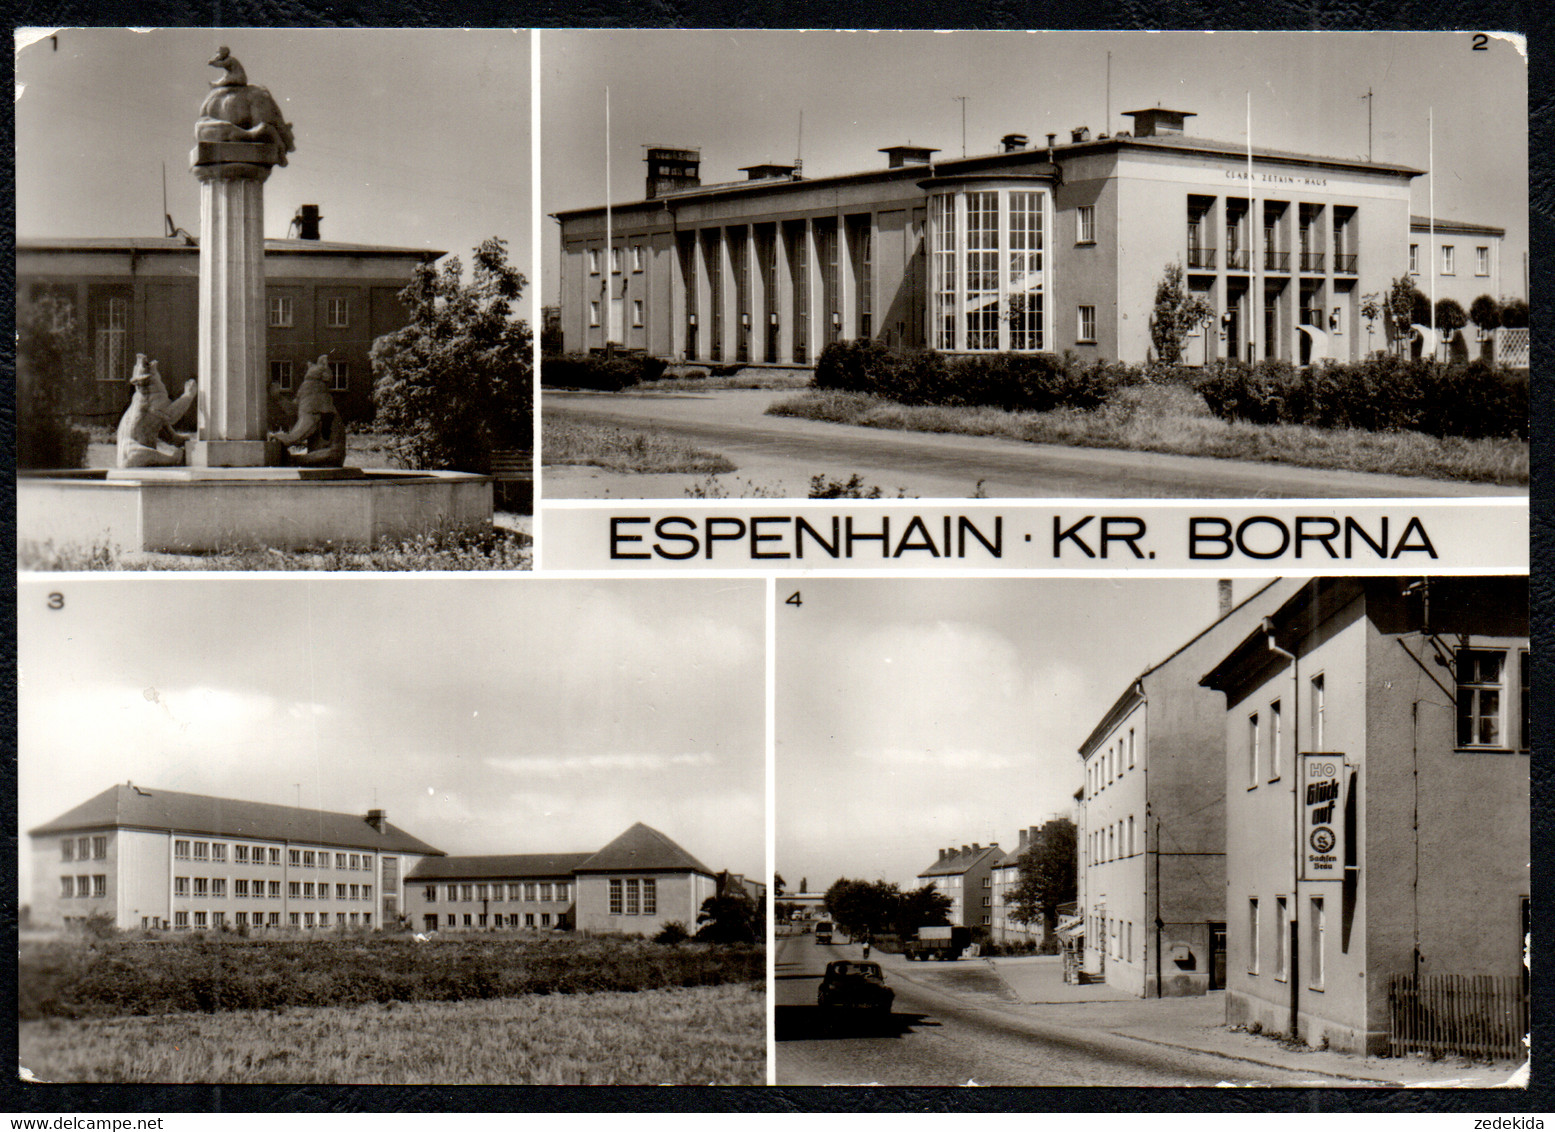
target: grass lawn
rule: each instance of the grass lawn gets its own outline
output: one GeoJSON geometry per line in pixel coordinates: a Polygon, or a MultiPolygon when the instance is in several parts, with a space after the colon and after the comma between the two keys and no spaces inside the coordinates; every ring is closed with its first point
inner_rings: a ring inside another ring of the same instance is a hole
{"type": "Polygon", "coordinates": [[[1529,445],[1521,440],[1438,438],[1415,432],[1380,433],[1290,425],[1261,426],[1215,418],[1196,392],[1175,384],[1129,386],[1097,409],[1014,412],[990,408],[908,406],[866,394],[811,389],[770,406],[769,414],[887,429],[996,437],[1031,442],[1283,463],[1291,465],[1522,486],[1529,483],[1529,445]]]}
{"type": "Polygon", "coordinates": [[[561,418],[547,418],[542,413],[542,463],[549,466],[582,465],[595,466],[614,471],[645,473],[685,473],[714,475],[734,471],[736,466],[721,455],[701,449],[686,441],[604,425],[561,418]]]}
{"type": "Polygon", "coordinates": [[[765,997],[759,984],[743,984],[567,995],[534,995],[458,1002],[374,1003],[348,1007],[316,1007],[80,1020],[44,1019],[20,1024],[19,1063],[45,1082],[299,1083],[640,1085],[647,1084],[763,1084],[765,1079],[765,997]]]}

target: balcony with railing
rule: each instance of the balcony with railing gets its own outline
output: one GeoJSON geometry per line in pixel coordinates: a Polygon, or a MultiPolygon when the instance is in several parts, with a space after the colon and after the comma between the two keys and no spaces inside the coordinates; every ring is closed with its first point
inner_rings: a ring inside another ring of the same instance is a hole
{"type": "Polygon", "coordinates": [[[1187,265],[1190,270],[1215,270],[1217,248],[1190,247],[1187,254],[1187,265]]]}
{"type": "Polygon", "coordinates": [[[1226,266],[1228,270],[1237,271],[1245,271],[1249,269],[1250,256],[1247,249],[1231,249],[1227,251],[1226,266]]]}
{"type": "Polygon", "coordinates": [[[1304,252],[1300,253],[1300,271],[1307,273],[1323,273],[1325,269],[1325,254],[1321,252],[1304,252]]]}
{"type": "Polygon", "coordinates": [[[1358,270],[1357,266],[1358,256],[1354,254],[1345,254],[1335,253],[1334,260],[1334,268],[1335,274],[1355,275],[1358,270]]]}
{"type": "Polygon", "coordinates": [[[1289,271],[1290,253],[1266,249],[1264,253],[1264,260],[1263,265],[1265,270],[1285,272],[1289,271]]]}

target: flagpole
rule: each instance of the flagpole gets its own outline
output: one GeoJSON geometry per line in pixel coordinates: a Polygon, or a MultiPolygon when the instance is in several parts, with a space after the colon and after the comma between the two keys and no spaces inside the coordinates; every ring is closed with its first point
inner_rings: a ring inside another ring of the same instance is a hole
{"type": "Polygon", "coordinates": [[[606,236],[603,267],[605,319],[605,338],[607,350],[615,340],[613,289],[613,221],[611,201],[610,114],[610,93],[607,85],[605,91],[605,184],[606,206],[606,236]]]}
{"type": "Polygon", "coordinates": [[[1259,270],[1257,234],[1262,226],[1256,212],[1256,204],[1253,185],[1253,156],[1251,134],[1251,97],[1249,88],[1246,98],[1248,213],[1250,255],[1251,285],[1247,300],[1248,314],[1247,320],[1249,361],[1256,364],[1257,358],[1258,317],[1262,306],[1262,296],[1259,284],[1259,270]]]}
{"type": "Polygon", "coordinates": [[[1429,242],[1430,314],[1429,324],[1432,336],[1433,358],[1436,354],[1435,325],[1436,304],[1437,252],[1435,242],[1434,217],[1434,107],[1428,109],[1428,171],[1429,205],[1428,234],[1429,242]]]}

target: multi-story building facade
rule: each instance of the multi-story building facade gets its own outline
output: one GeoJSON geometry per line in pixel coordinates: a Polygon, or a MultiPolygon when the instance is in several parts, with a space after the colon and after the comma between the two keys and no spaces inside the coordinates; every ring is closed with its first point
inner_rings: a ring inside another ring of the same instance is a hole
{"type": "Polygon", "coordinates": [[[120,929],[375,928],[399,923],[405,875],[423,861],[441,856],[442,852],[389,823],[381,809],[354,815],[156,790],[123,783],[109,789],[29,833],[32,845],[32,922],[42,926],[66,925],[105,915],[120,929]]]}
{"type": "Polygon", "coordinates": [[[1220,616],[1212,625],[1130,683],[1079,748],[1084,772],[1078,852],[1078,913],[1084,917],[1083,969],[1118,988],[1143,997],[1193,995],[1224,987],[1226,807],[1221,772],[1224,755],[1223,703],[1198,684],[1202,671],[1273,608],[1278,582],[1232,605],[1228,583],[1222,582],[1220,616]]]}
{"type": "MultiPolygon", "coordinates": [[[[66,412],[108,423],[122,413],[130,400],[129,380],[137,352],[156,360],[168,386],[176,392],[187,378],[197,377],[199,247],[192,237],[19,239],[16,250],[17,296],[24,302],[48,297],[70,304],[83,335],[91,372],[66,390],[66,412]]],[[[374,339],[405,327],[409,315],[398,297],[418,265],[436,260],[443,252],[306,239],[266,239],[265,244],[267,316],[266,349],[271,382],[284,392],[296,389],[309,363],[328,352],[333,401],[350,420],[364,421],[373,417],[371,351],[374,339]]]]}
{"type": "Polygon", "coordinates": [[[573,928],[575,918],[573,869],[589,858],[589,853],[492,856],[448,856],[423,860],[406,879],[406,913],[411,924],[425,931],[486,930],[511,929],[564,930],[573,928]]]}
{"type": "MultiPolygon", "coordinates": [[[[1390,1033],[1390,981],[1397,977],[1492,976],[1526,989],[1525,941],[1529,902],[1529,593],[1527,577],[1315,579],[1306,583],[1224,653],[1202,681],[1224,695],[1228,952],[1227,1021],[1353,1051],[1386,1052],[1390,1033]]],[[[1464,998],[1456,1014],[1476,1009],[1464,998]]]]}
{"type": "Polygon", "coordinates": [[[1003,853],[996,842],[987,847],[974,844],[938,850],[938,860],[917,875],[920,887],[932,887],[950,900],[951,907],[947,914],[949,922],[954,925],[991,930],[993,925],[994,902],[992,873],[996,863],[1003,859],[1003,853]]]}
{"type": "Polygon", "coordinates": [[[1365,355],[1361,295],[1384,290],[1408,258],[1410,183],[1421,171],[1403,166],[1286,152],[1187,135],[1188,111],[1135,110],[1133,132],[1092,138],[1085,129],[1031,147],[1023,135],[1006,135],[998,153],[943,160],[924,147],[886,146],[887,167],[810,180],[792,166],[751,165],[746,182],[701,185],[699,151],[649,148],[646,200],[558,212],[562,253],[558,306],[565,349],[578,352],[614,343],[671,359],[812,366],[826,344],[860,338],[954,352],[1073,352],[1081,358],[1142,362],[1148,357],[1155,288],[1169,263],[1183,266],[1186,286],[1215,312],[1186,344],[1190,364],[1217,358],[1349,359],[1365,355]]]}
{"type": "Polygon", "coordinates": [[[1019,830],[1015,848],[1001,856],[990,868],[992,899],[991,939],[998,943],[1041,943],[1044,938],[1044,925],[1041,919],[1029,924],[1012,918],[1014,893],[1020,882],[1020,866],[1029,846],[1034,843],[1039,833],[1039,826],[1031,826],[1019,830]]]}

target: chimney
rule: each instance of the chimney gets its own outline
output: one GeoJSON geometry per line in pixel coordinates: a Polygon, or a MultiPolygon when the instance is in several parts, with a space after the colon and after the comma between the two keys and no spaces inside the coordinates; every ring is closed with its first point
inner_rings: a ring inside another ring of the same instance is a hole
{"type": "Polygon", "coordinates": [[[969,845],[963,844],[961,848],[961,853],[964,855],[970,854],[971,848],[969,845]]]}
{"type": "Polygon", "coordinates": [[[1233,600],[1232,579],[1219,579],[1218,584],[1218,616],[1224,618],[1233,608],[1233,600]]]}
{"type": "Polygon", "coordinates": [[[1028,141],[1027,136],[1023,134],[1011,133],[1003,136],[1000,143],[1002,152],[1013,152],[1025,149],[1028,141]]]}
{"type": "Polygon", "coordinates": [[[375,829],[380,834],[384,832],[387,824],[386,813],[383,809],[371,809],[367,812],[366,819],[367,823],[375,829]]]}
{"type": "Polygon", "coordinates": [[[1071,130],[1071,142],[1074,144],[1082,143],[1090,140],[1090,132],[1087,126],[1082,126],[1071,130]]]}
{"type": "Polygon", "coordinates": [[[947,854],[945,848],[940,848],[938,851],[938,861],[943,862],[946,858],[947,854]]]}
{"type": "Polygon", "coordinates": [[[1185,121],[1187,117],[1198,116],[1193,112],[1185,112],[1155,107],[1144,110],[1125,112],[1125,116],[1133,118],[1134,122],[1133,136],[1140,137],[1163,136],[1179,136],[1185,134],[1185,121]]]}
{"type": "Polygon", "coordinates": [[[319,204],[302,204],[294,218],[293,223],[296,227],[299,239],[316,241],[320,240],[320,222],[322,218],[319,204]]]}
{"type": "Polygon", "coordinates": [[[971,851],[975,854],[981,852],[981,847],[979,843],[973,843],[971,847],[971,851]]]}
{"type": "Polygon", "coordinates": [[[1018,833],[1017,854],[1023,853],[1028,844],[1028,829],[1022,828],[1018,833]]]}
{"type": "Polygon", "coordinates": [[[649,146],[645,148],[644,159],[648,166],[645,193],[646,199],[654,199],[663,194],[699,187],[700,150],[695,148],[686,149],[649,146]]]}

